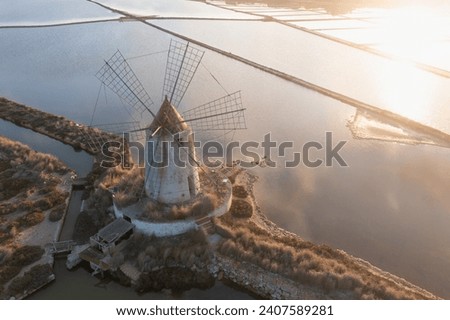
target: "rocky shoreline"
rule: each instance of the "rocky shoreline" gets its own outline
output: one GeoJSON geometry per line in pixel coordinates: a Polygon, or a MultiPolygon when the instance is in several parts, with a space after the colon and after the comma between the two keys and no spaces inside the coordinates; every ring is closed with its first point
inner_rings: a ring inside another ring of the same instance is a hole
{"type": "Polygon", "coordinates": [[[264,298],[277,299],[438,299],[435,295],[410,283],[403,279],[382,270],[361,259],[352,256],[341,250],[334,249],[327,246],[314,244],[304,240],[299,236],[280,228],[272,222],[263,214],[258,206],[253,193],[253,187],[257,178],[247,171],[240,169],[235,169],[231,176],[235,184],[243,187],[249,195],[244,199],[250,203],[254,210],[251,217],[241,218],[229,213],[222,217],[215,220],[216,232],[222,236],[222,241],[218,243],[216,251],[217,267],[222,272],[224,277],[264,298]]]}
{"type": "MultiPolygon", "coordinates": [[[[222,169],[233,184],[233,201],[230,211],[220,218],[214,218],[212,232],[208,233],[201,229],[183,238],[157,240],[135,233],[112,258],[112,263],[115,267],[113,274],[124,284],[132,285],[138,291],[169,289],[175,290],[207,286],[215,279],[226,279],[264,298],[277,299],[438,299],[434,295],[400,278],[383,271],[360,259],[353,257],[342,251],[322,245],[316,245],[278,227],[264,216],[258,206],[253,193],[253,186],[258,179],[248,171],[236,167],[222,169]],[[126,266],[136,274],[133,278],[123,272],[126,266]],[[187,280],[180,285],[179,275],[185,275],[187,280]]],[[[50,114],[0,98],[0,117],[93,154],[99,153],[80,139],[80,131],[99,134],[112,139],[116,137],[50,114]]],[[[88,178],[89,182],[86,193],[87,212],[79,215],[86,221],[79,224],[78,230],[83,230],[85,225],[95,223],[91,233],[107,222],[111,204],[108,182],[112,180],[111,169],[95,168],[88,178]],[[99,222],[98,213],[102,217],[99,222]]],[[[90,234],[86,233],[79,240],[87,241],[90,234]]]]}

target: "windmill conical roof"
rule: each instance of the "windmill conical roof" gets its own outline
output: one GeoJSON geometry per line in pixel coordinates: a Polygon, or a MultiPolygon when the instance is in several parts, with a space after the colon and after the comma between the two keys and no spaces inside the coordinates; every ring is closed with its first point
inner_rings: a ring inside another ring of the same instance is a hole
{"type": "Polygon", "coordinates": [[[173,105],[169,101],[166,96],[160,108],[150,126],[150,130],[153,132],[160,127],[165,131],[169,131],[171,134],[175,134],[184,131],[190,127],[185,123],[183,118],[173,105]]]}

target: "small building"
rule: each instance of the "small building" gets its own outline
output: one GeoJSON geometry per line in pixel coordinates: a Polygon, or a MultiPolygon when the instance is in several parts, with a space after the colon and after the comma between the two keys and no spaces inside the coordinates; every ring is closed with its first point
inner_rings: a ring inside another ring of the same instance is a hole
{"type": "Polygon", "coordinates": [[[123,218],[118,218],[103,228],[96,234],[90,238],[91,247],[95,248],[99,250],[105,254],[111,254],[116,246],[120,243],[119,242],[130,237],[133,232],[134,228],[134,224],[123,218]]]}

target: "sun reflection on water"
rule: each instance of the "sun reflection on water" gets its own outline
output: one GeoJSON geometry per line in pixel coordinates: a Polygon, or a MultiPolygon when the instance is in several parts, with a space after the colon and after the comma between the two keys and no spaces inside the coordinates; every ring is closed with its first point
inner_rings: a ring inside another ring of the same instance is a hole
{"type": "Polygon", "coordinates": [[[414,6],[388,10],[385,15],[379,22],[379,27],[373,31],[378,32],[382,39],[382,43],[378,44],[378,48],[388,51],[402,57],[418,56],[426,60],[431,60],[438,55],[440,50],[445,50],[449,45],[447,40],[449,30],[445,27],[448,23],[449,16],[444,12],[439,12],[434,8],[414,6]]]}
{"type": "MultiPolygon", "coordinates": [[[[432,115],[433,106],[429,106],[436,93],[434,77],[429,74],[419,71],[414,67],[415,62],[433,62],[446,52],[450,52],[450,43],[444,42],[448,28],[442,27],[449,22],[444,20],[445,12],[438,12],[434,7],[412,6],[387,10],[377,23],[377,28],[371,29],[372,33],[376,33],[381,42],[374,47],[380,50],[394,55],[398,58],[393,61],[392,68],[382,70],[378,73],[380,77],[378,92],[384,105],[389,107],[391,111],[426,124],[432,115]]],[[[445,55],[445,59],[450,67],[449,55],[445,55]]]]}
{"type": "Polygon", "coordinates": [[[426,107],[432,99],[433,89],[433,84],[426,80],[429,79],[422,72],[418,72],[410,63],[400,61],[396,61],[395,66],[380,73],[381,81],[379,81],[380,85],[378,92],[384,105],[389,107],[391,111],[395,112],[414,120],[426,123],[426,119],[430,116],[429,112],[431,108],[426,107]]]}

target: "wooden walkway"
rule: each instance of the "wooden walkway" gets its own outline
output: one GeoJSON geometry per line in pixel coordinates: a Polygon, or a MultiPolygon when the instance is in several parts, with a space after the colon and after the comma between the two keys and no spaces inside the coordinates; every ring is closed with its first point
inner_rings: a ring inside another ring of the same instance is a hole
{"type": "Polygon", "coordinates": [[[67,241],[63,241],[53,242],[49,244],[50,248],[50,250],[49,248],[51,254],[56,254],[70,252],[76,244],[76,242],[72,240],[65,240],[67,241]]]}

